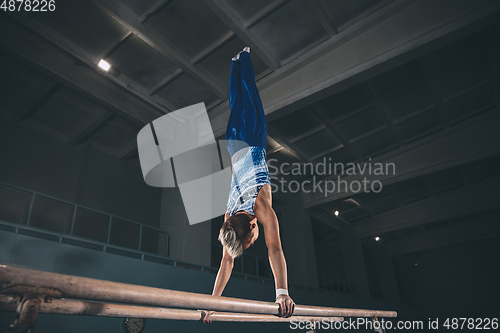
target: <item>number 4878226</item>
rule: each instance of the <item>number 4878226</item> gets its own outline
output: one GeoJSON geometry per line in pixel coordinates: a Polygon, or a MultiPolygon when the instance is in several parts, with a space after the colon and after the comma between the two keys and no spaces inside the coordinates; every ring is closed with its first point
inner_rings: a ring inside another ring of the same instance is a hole
{"type": "Polygon", "coordinates": [[[56,7],[55,0],[4,0],[0,6],[0,10],[12,12],[18,11],[18,12],[22,11],[31,12],[38,12],[55,11],[56,7]]]}

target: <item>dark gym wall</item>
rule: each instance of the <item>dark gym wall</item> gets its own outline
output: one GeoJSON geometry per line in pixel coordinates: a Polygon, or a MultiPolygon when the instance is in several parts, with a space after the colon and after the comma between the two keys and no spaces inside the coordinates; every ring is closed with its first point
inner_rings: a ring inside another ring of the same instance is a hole
{"type": "Polygon", "coordinates": [[[402,301],[426,309],[434,316],[446,317],[491,318],[498,317],[500,310],[496,296],[500,291],[498,283],[500,279],[500,236],[488,239],[417,252],[409,256],[405,256],[395,266],[402,301]]]}
{"type": "MultiPolygon", "coordinates": [[[[33,269],[133,284],[208,294],[211,293],[216,276],[215,272],[199,271],[146,260],[142,260],[38,238],[6,231],[0,230],[0,263],[26,266],[33,269]]],[[[290,288],[290,293],[298,304],[372,309],[395,310],[401,318],[426,318],[427,314],[416,308],[374,299],[362,298],[341,293],[326,292],[290,288]]],[[[87,316],[52,315],[40,314],[37,320],[36,333],[69,332],[73,333],[94,332],[123,333],[123,318],[103,318],[87,316]]],[[[147,320],[146,332],[270,332],[291,332],[288,324],[251,323],[215,323],[208,325],[198,322],[155,320],[147,320]]],[[[235,275],[229,281],[224,291],[224,296],[267,301],[274,301],[274,283],[271,281],[264,283],[235,275]]],[[[15,317],[14,313],[0,312],[0,332],[5,332],[8,325],[12,324],[15,317]]]]}
{"type": "Polygon", "coordinates": [[[92,148],[87,148],[83,145],[77,146],[71,146],[51,137],[42,134],[25,126],[21,126],[4,118],[0,118],[0,181],[21,187],[85,206],[134,221],[157,227],[159,226],[161,190],[144,184],[140,166],[125,162],[92,148]]]}

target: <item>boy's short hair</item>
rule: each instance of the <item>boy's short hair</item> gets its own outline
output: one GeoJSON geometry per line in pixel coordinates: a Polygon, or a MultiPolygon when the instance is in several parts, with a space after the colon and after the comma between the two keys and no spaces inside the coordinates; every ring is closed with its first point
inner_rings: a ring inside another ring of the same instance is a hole
{"type": "Polygon", "coordinates": [[[226,249],[228,253],[232,258],[236,258],[240,256],[243,252],[243,248],[242,241],[248,237],[251,230],[250,227],[250,221],[253,219],[246,214],[234,214],[225,221],[221,227],[218,239],[221,243],[226,249]]]}

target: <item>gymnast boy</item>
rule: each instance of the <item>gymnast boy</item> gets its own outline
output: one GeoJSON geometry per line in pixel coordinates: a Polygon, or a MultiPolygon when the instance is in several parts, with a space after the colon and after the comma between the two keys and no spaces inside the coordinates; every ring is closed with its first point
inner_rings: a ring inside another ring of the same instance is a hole
{"type": "MultiPolygon", "coordinates": [[[[280,306],[279,316],[284,317],[290,317],[293,313],[295,304],[288,294],[287,287],[287,267],[280,240],[278,220],[272,206],[272,195],[268,168],[266,160],[267,128],[265,115],[259,93],[255,84],[255,75],[250,56],[250,48],[246,47],[232,59],[231,72],[229,84],[229,95],[230,115],[226,131],[226,145],[231,158],[233,173],[225,220],[220,230],[219,239],[223,246],[223,254],[219,270],[216,278],[212,295],[220,297],[231,275],[235,258],[241,256],[242,252],[254,243],[259,235],[258,221],[263,227],[270,265],[274,276],[276,292],[276,301],[280,306]]],[[[208,311],[203,314],[203,322],[210,323],[210,316],[214,311],[208,311]]]]}

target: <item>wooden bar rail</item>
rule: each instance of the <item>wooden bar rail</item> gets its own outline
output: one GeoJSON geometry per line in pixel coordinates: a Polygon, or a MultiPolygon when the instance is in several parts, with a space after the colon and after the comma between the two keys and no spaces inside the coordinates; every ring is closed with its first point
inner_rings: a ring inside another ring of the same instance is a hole
{"type": "MultiPolygon", "coordinates": [[[[67,298],[131,304],[163,307],[197,309],[231,312],[274,315],[279,315],[279,305],[276,303],[216,296],[128,284],[67,275],[14,267],[6,265],[0,265],[0,294],[12,295],[40,294],[44,297],[67,298]]],[[[397,313],[393,311],[388,311],[311,306],[305,305],[296,305],[293,316],[326,317],[396,317],[397,313]]]]}
{"type": "MultiPolygon", "coordinates": [[[[204,311],[176,309],[155,307],[137,306],[117,304],[110,304],[95,302],[53,299],[49,302],[43,302],[40,304],[39,313],[50,313],[55,314],[78,315],[113,317],[155,319],[179,320],[194,321],[201,321],[202,315],[204,311]]],[[[282,318],[270,315],[224,312],[216,312],[209,317],[213,321],[236,322],[290,322],[290,320],[301,321],[311,321],[322,322],[323,320],[332,321],[343,321],[343,317],[319,317],[293,316],[289,318],[282,318]]],[[[0,295],[0,311],[11,312],[16,312],[20,302],[20,298],[11,296],[0,295]]]]}

